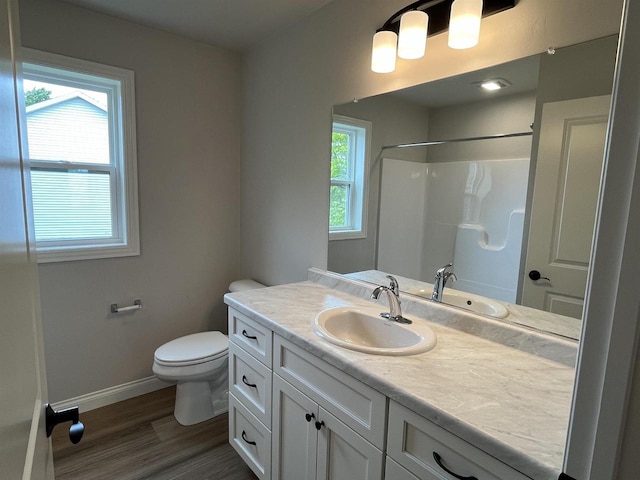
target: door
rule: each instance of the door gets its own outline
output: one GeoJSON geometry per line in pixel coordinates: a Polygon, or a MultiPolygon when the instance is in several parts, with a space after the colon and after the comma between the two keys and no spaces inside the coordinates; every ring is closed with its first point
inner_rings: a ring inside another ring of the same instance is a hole
{"type": "Polygon", "coordinates": [[[547,103],[543,107],[538,156],[536,168],[529,237],[522,301],[524,305],[580,319],[582,314],[599,191],[610,100],[610,95],[547,103]]]}
{"type": "Polygon", "coordinates": [[[317,475],[316,480],[382,480],[383,468],[383,456],[382,452],[320,406],[319,417],[323,425],[318,432],[317,475]]]}
{"type": "Polygon", "coordinates": [[[274,373],[273,378],[272,458],[272,480],[287,480],[291,479],[312,480],[316,478],[316,466],[317,432],[315,425],[318,415],[318,405],[308,397],[274,373]]]}
{"type": "Polygon", "coordinates": [[[14,73],[13,46],[19,44],[17,13],[17,2],[13,0],[0,0],[1,9],[0,20],[0,207],[0,362],[0,467],[0,477],[8,479],[53,479],[53,468],[49,438],[45,434],[43,401],[47,397],[39,306],[37,269],[29,237],[28,218],[28,191],[24,187],[23,179],[16,99],[16,81],[14,73]]]}

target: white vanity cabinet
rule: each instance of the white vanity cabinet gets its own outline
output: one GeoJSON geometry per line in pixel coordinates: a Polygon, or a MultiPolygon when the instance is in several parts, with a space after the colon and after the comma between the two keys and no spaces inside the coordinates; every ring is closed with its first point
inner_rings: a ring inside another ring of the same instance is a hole
{"type": "Polygon", "coordinates": [[[422,480],[453,480],[459,478],[485,480],[530,480],[529,478],[447,431],[441,428],[398,403],[391,401],[389,407],[387,454],[390,458],[422,480]]]}
{"type": "Polygon", "coordinates": [[[483,480],[532,480],[522,474],[353,377],[235,310],[229,308],[229,429],[230,443],[261,480],[384,480],[454,480],[460,478],[483,480]]]}
{"type": "Polygon", "coordinates": [[[273,378],[274,396],[274,403],[272,441],[272,479],[284,480],[293,479],[334,480],[339,479],[362,480],[382,480],[383,453],[307,396],[275,374],[273,378]]]}
{"type": "Polygon", "coordinates": [[[319,480],[341,479],[360,480],[383,480],[384,439],[387,398],[383,395],[279,336],[274,336],[274,348],[272,458],[272,480],[300,479],[319,480]]]}
{"type": "Polygon", "coordinates": [[[271,426],[272,410],[271,406],[272,396],[272,332],[235,310],[229,308],[229,442],[260,480],[269,480],[271,473],[271,426]]]}

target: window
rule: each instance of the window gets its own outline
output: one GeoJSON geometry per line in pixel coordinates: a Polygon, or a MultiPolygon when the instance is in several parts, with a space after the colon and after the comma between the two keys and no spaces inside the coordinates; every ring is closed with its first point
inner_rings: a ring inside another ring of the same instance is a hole
{"type": "Polygon", "coordinates": [[[353,239],[366,237],[368,172],[371,123],[364,121],[342,116],[334,115],[332,134],[331,167],[330,205],[330,219],[329,224],[330,240],[353,239]]]}
{"type": "Polygon", "coordinates": [[[48,262],[139,255],[134,98],[134,77],[131,71],[41,52],[24,49],[23,68],[27,146],[30,169],[33,212],[38,262],[48,262]]]}

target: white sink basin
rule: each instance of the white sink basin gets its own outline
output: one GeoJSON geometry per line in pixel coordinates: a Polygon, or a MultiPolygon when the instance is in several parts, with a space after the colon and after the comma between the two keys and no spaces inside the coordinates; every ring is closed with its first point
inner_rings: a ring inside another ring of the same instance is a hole
{"type": "Polygon", "coordinates": [[[408,317],[414,322],[410,324],[403,324],[380,317],[380,313],[384,311],[384,307],[376,306],[374,307],[338,307],[322,311],[316,317],[313,324],[313,329],[315,333],[330,343],[349,349],[372,354],[385,355],[409,355],[426,352],[435,347],[436,343],[436,337],[434,333],[422,320],[415,317],[408,317]]]}
{"type": "MultiPolygon", "coordinates": [[[[486,315],[498,318],[504,318],[508,316],[508,311],[504,305],[498,301],[457,290],[445,290],[444,293],[442,303],[466,309],[482,315],[486,315]]],[[[412,294],[427,298],[431,298],[432,290],[422,289],[411,289],[406,292],[412,294]]]]}

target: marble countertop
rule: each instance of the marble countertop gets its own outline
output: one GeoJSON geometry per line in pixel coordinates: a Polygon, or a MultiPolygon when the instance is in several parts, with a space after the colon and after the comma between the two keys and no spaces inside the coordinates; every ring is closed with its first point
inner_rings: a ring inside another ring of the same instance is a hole
{"type": "Polygon", "coordinates": [[[418,355],[394,357],[365,354],[341,348],[324,341],[312,332],[311,324],[316,314],[324,309],[348,305],[372,305],[371,301],[315,282],[309,281],[225,295],[225,302],[261,324],[382,393],[535,480],[557,479],[561,469],[573,388],[574,368],[568,365],[526,351],[448,326],[448,318],[460,315],[438,305],[417,308],[408,300],[402,300],[413,315],[432,319],[427,322],[437,335],[437,345],[432,351],[418,355]]]}

